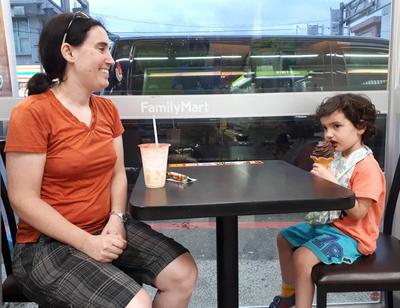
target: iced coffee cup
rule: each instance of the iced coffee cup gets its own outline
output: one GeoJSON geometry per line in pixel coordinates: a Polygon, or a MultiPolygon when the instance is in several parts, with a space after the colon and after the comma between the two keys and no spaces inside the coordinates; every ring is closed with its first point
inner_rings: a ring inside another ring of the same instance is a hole
{"type": "Polygon", "coordinates": [[[166,179],[166,175],[168,154],[170,144],[162,143],[154,144],[156,143],[149,143],[145,144],[140,144],[138,145],[140,149],[141,153],[145,185],[148,188],[159,188],[164,187],[166,179]]]}

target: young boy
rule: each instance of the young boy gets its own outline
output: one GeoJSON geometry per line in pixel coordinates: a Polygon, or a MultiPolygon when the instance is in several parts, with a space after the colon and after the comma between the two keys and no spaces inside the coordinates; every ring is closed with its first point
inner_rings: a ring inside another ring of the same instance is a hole
{"type": "Polygon", "coordinates": [[[295,225],[280,231],[277,241],[282,279],[282,290],[280,295],[275,297],[269,308],[286,308],[296,305],[296,308],[311,308],[314,291],[311,275],[312,267],[321,262],[327,264],[338,263],[353,263],[359,256],[372,254],[376,248],[376,243],[379,233],[379,227],[384,210],[385,190],[386,186],[384,176],[370,149],[363,143],[369,138],[373,136],[376,130],[375,125],[376,111],[374,106],[367,97],[351,94],[343,94],[329,98],[320,105],[315,113],[323,128],[325,140],[331,142],[335,149],[335,158],[331,163],[328,169],[315,162],[311,173],[351,189],[355,193],[356,199],[354,207],[345,211],[345,215],[328,224],[314,225],[303,223],[295,225]]]}

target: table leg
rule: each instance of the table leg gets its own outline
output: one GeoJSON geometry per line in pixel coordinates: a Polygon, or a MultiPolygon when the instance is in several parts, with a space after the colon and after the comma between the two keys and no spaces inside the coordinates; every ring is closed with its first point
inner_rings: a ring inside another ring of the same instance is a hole
{"type": "Polygon", "coordinates": [[[228,216],[224,217],[216,217],[217,255],[217,277],[218,299],[218,308],[235,308],[239,306],[238,271],[238,216],[228,216]]]}

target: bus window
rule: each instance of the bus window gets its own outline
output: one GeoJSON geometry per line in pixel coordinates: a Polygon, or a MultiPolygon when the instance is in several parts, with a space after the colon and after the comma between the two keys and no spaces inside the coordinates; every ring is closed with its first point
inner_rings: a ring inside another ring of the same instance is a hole
{"type": "Polygon", "coordinates": [[[109,94],[117,94],[115,95],[123,94],[127,94],[128,87],[127,80],[127,74],[129,66],[129,59],[131,47],[131,41],[122,41],[117,43],[113,42],[111,45],[111,51],[113,55],[115,62],[114,66],[111,68],[109,77],[110,83],[108,90],[109,94]]]}
{"type": "Polygon", "coordinates": [[[388,62],[388,40],[352,37],[311,37],[299,36],[277,37],[264,37],[260,38],[228,36],[224,37],[188,38],[120,39],[115,42],[113,53],[116,63],[111,70],[109,86],[103,94],[164,95],[246,93],[322,91],[379,90],[386,90],[388,62]]]}
{"type": "Polygon", "coordinates": [[[252,52],[250,56],[252,69],[255,73],[256,92],[281,92],[304,91],[325,91],[331,89],[331,63],[325,56],[329,51],[329,43],[323,40],[319,41],[302,40],[274,39],[269,42],[264,40],[252,46],[252,52]]]}
{"type": "MultiPolygon", "coordinates": [[[[208,40],[180,40],[170,42],[164,46],[164,55],[154,56],[154,59],[148,60],[153,62],[141,62],[145,65],[142,72],[136,67],[135,74],[130,75],[134,78],[143,78],[143,94],[151,95],[162,94],[184,94],[217,93],[222,89],[222,76],[220,66],[220,56],[215,56],[208,40]]],[[[137,53],[135,51],[135,59],[137,53]]],[[[139,51],[144,51],[140,48],[139,51]]]]}
{"type": "Polygon", "coordinates": [[[340,90],[385,90],[387,86],[388,60],[388,48],[377,44],[370,44],[370,45],[353,42],[345,42],[339,41],[334,44],[332,49],[333,51],[332,56],[334,57],[335,89],[340,90]]]}
{"type": "Polygon", "coordinates": [[[162,92],[162,89],[168,89],[170,85],[167,83],[165,78],[158,79],[157,73],[161,75],[168,73],[169,55],[171,51],[170,45],[168,41],[163,41],[157,40],[155,41],[138,41],[134,43],[132,54],[132,64],[129,76],[129,81],[133,90],[134,90],[132,94],[170,94],[167,92],[162,92]]]}

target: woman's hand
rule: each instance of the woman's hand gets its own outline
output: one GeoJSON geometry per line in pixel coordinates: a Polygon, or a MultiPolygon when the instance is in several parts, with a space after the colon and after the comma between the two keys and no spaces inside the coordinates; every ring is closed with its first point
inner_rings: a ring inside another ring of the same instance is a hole
{"type": "Polygon", "coordinates": [[[123,252],[127,245],[126,238],[126,233],[124,224],[118,216],[114,215],[110,215],[109,219],[107,223],[103,229],[100,235],[96,235],[91,239],[90,243],[87,247],[88,249],[84,252],[97,261],[102,262],[111,262],[119,257],[123,252]]]}
{"type": "Polygon", "coordinates": [[[101,262],[111,262],[119,257],[122,253],[126,247],[127,243],[120,235],[112,234],[107,234],[103,232],[99,235],[91,235],[90,239],[84,249],[83,252],[95,260],[101,262]]]}
{"type": "Polygon", "coordinates": [[[110,215],[109,219],[105,227],[103,228],[102,233],[103,234],[107,234],[120,235],[125,241],[126,237],[126,233],[124,224],[118,216],[114,215],[110,215]]]}
{"type": "Polygon", "coordinates": [[[332,171],[326,168],[322,165],[318,163],[314,163],[313,166],[312,170],[310,172],[315,175],[319,176],[334,183],[339,184],[332,171]]]}

